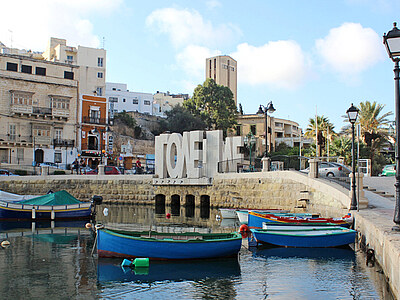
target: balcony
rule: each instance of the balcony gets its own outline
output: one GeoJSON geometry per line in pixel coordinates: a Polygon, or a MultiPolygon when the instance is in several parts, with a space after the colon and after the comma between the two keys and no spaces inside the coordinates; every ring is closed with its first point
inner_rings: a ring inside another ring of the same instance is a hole
{"type": "Polygon", "coordinates": [[[0,144],[5,145],[27,145],[32,143],[32,137],[30,136],[13,135],[7,134],[0,134],[0,144]]]}
{"type": "Polygon", "coordinates": [[[67,118],[68,119],[70,115],[70,111],[66,109],[59,109],[53,108],[52,112],[52,116],[57,117],[63,118],[67,118]]]}
{"type": "Polygon", "coordinates": [[[33,111],[32,112],[33,114],[46,115],[52,115],[52,110],[51,108],[43,107],[33,107],[33,111]]]}
{"type": "Polygon", "coordinates": [[[11,110],[13,113],[24,114],[32,114],[33,110],[33,107],[29,105],[22,105],[15,104],[11,105],[11,110]]]}
{"type": "Polygon", "coordinates": [[[44,136],[34,136],[33,139],[34,144],[37,145],[50,145],[52,141],[52,139],[50,137],[44,136]]]}
{"type": "MultiPolygon", "coordinates": [[[[41,116],[45,118],[49,117],[53,118],[57,118],[62,119],[60,118],[68,119],[70,116],[70,111],[67,109],[60,109],[54,108],[54,109],[46,107],[36,107],[29,105],[19,105],[13,104],[12,106],[11,104],[11,109],[12,113],[17,114],[26,115],[33,116],[31,115],[41,116]]],[[[98,124],[103,124],[101,123],[95,123],[98,124]]]]}
{"type": "Polygon", "coordinates": [[[107,125],[107,119],[105,118],[99,118],[95,117],[83,116],[83,123],[96,124],[103,125],[107,125]]]}
{"type": "Polygon", "coordinates": [[[54,139],[53,142],[54,147],[69,147],[73,148],[75,143],[75,141],[74,140],[62,139],[54,139]]]}

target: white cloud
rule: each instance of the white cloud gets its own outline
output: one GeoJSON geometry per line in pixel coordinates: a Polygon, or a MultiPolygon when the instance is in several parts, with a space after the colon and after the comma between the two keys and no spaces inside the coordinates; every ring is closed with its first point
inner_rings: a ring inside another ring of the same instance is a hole
{"type": "Polygon", "coordinates": [[[292,89],[300,85],[304,80],[305,75],[307,71],[306,59],[300,46],[294,41],[279,41],[271,42],[259,47],[252,46],[246,43],[241,44],[237,46],[237,51],[231,55],[238,63],[238,81],[252,85],[266,84],[274,86],[292,89]]]}
{"type": "Polygon", "coordinates": [[[223,6],[222,5],[219,1],[215,0],[209,0],[211,1],[207,1],[206,4],[206,5],[208,9],[213,9],[219,7],[223,6]]]}
{"type": "Polygon", "coordinates": [[[89,19],[93,15],[106,15],[121,5],[123,0],[71,0],[67,1],[63,0],[39,0],[35,1],[25,0],[3,1],[0,16],[0,41],[11,47],[11,37],[13,42],[13,47],[44,51],[50,37],[66,38],[69,45],[80,45],[92,47],[98,47],[100,43],[99,39],[93,32],[93,26],[89,19]]]}
{"type": "Polygon", "coordinates": [[[204,46],[213,46],[223,44],[232,40],[241,35],[241,31],[235,26],[231,24],[223,24],[215,26],[209,21],[204,20],[200,13],[195,10],[168,8],[155,10],[146,18],[146,25],[151,28],[168,35],[172,43],[177,47],[190,44],[196,44],[204,46]]]}
{"type": "Polygon", "coordinates": [[[190,76],[196,78],[196,79],[201,78],[205,79],[205,64],[206,58],[222,54],[221,52],[216,50],[213,51],[205,47],[198,46],[194,45],[189,45],[181,52],[176,55],[177,66],[190,76]]]}
{"type": "Polygon", "coordinates": [[[363,28],[360,24],[352,23],[345,23],[339,27],[331,29],[328,35],[322,39],[316,40],[316,48],[319,54],[327,65],[334,70],[345,76],[362,72],[383,59],[384,55],[384,47],[383,49],[381,38],[375,31],[370,28],[363,28]]]}

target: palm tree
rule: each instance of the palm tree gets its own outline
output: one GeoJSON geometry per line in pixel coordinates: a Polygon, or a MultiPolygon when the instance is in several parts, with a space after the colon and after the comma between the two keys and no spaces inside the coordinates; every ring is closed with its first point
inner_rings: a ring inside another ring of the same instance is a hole
{"type": "Polygon", "coordinates": [[[327,143],[332,141],[332,140],[336,135],[335,131],[334,130],[334,125],[330,122],[328,118],[323,115],[321,116],[317,116],[316,121],[314,118],[310,118],[308,127],[306,129],[305,137],[311,138],[315,139],[315,143],[319,142],[318,144],[320,145],[319,150],[319,156],[322,156],[322,149],[325,148],[325,142],[327,143]],[[316,138],[316,133],[318,130],[318,142],[316,138]]]}
{"type": "Polygon", "coordinates": [[[344,159],[344,163],[348,165],[351,164],[351,151],[352,147],[351,140],[349,137],[345,136],[342,135],[334,139],[332,145],[331,144],[331,149],[333,156],[343,157],[344,159]]]}

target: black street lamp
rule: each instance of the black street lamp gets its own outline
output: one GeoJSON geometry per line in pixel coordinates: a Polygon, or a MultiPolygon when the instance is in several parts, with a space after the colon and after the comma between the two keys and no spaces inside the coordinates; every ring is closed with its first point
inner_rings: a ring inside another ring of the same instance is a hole
{"type": "Polygon", "coordinates": [[[351,107],[347,110],[348,119],[351,124],[352,128],[352,187],[351,185],[352,193],[350,209],[351,210],[356,210],[357,208],[357,201],[356,188],[355,167],[355,123],[357,119],[359,110],[352,104],[351,103],[351,107]]]}
{"type": "Polygon", "coordinates": [[[257,110],[257,115],[261,117],[261,116],[265,116],[265,151],[264,156],[265,158],[268,157],[268,116],[268,112],[272,113],[276,110],[275,109],[273,106],[272,101],[270,101],[266,106],[260,105],[258,112],[257,110]]]}
{"type": "Polygon", "coordinates": [[[394,61],[395,65],[394,69],[395,91],[395,113],[396,145],[395,149],[396,171],[396,181],[395,185],[396,191],[396,201],[393,221],[396,225],[392,229],[400,232],[400,155],[400,143],[399,145],[400,137],[400,96],[399,92],[400,88],[399,83],[400,68],[399,70],[400,50],[400,31],[397,27],[395,22],[393,29],[383,36],[383,42],[386,48],[390,58],[394,61]]]}

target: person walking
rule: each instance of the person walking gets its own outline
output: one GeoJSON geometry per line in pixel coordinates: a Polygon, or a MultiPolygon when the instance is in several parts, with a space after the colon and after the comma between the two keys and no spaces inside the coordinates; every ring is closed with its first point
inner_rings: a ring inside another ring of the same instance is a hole
{"type": "Polygon", "coordinates": [[[76,170],[76,174],[79,174],[79,162],[77,158],[76,158],[72,165],[73,165],[72,173],[73,175],[73,171],[74,169],[76,170]]]}

